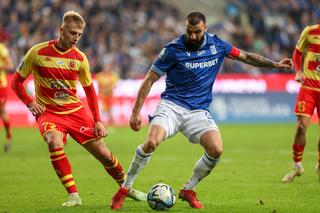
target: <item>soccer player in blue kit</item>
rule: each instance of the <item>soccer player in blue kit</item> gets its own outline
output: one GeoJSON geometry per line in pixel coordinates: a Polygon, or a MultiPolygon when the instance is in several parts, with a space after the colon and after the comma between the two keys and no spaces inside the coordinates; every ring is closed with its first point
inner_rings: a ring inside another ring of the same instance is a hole
{"type": "Polygon", "coordinates": [[[144,102],[152,86],[161,76],[166,75],[166,89],[161,95],[161,100],[151,121],[150,121],[148,133],[144,143],[138,146],[127,174],[125,181],[113,197],[110,208],[116,210],[122,208],[123,203],[135,179],[151,158],[152,154],[162,141],[173,136],[179,131],[183,133],[191,143],[198,143],[203,147],[205,152],[196,163],[193,172],[191,176],[179,193],[179,198],[186,201],[194,208],[204,208],[203,204],[199,201],[194,190],[197,184],[210,173],[218,163],[223,149],[222,141],[218,127],[209,112],[209,106],[212,100],[212,87],[220,67],[225,57],[231,58],[254,66],[284,69],[282,68],[292,69],[292,60],[286,58],[278,62],[273,61],[259,55],[241,50],[233,46],[228,42],[220,39],[217,35],[206,32],[207,30],[205,16],[199,12],[192,12],[186,16],[186,33],[166,45],[147,74],[139,90],[132,112],[130,120],[130,127],[135,131],[139,131],[141,127],[141,123],[140,112],[144,102]]]}

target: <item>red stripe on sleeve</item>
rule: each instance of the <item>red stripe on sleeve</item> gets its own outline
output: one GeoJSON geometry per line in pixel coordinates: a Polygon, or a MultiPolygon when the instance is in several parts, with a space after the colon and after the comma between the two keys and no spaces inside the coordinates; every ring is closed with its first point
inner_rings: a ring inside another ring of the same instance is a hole
{"type": "Polygon", "coordinates": [[[26,106],[32,102],[33,100],[27,93],[24,87],[23,83],[25,80],[25,79],[21,77],[19,73],[17,73],[19,72],[15,73],[14,78],[13,76],[11,87],[12,89],[18,97],[26,106]]]}
{"type": "Polygon", "coordinates": [[[98,99],[96,93],[94,89],[93,84],[91,84],[91,85],[87,87],[83,87],[86,94],[87,101],[90,109],[92,113],[94,121],[97,122],[97,121],[101,121],[100,116],[98,103],[98,99]]]}
{"type": "Polygon", "coordinates": [[[302,53],[296,48],[294,51],[293,55],[293,59],[294,67],[296,72],[301,72],[302,58],[302,53]]]}
{"type": "Polygon", "coordinates": [[[237,48],[233,46],[231,51],[229,55],[230,56],[235,57],[233,58],[238,58],[240,54],[240,50],[237,48]]]}

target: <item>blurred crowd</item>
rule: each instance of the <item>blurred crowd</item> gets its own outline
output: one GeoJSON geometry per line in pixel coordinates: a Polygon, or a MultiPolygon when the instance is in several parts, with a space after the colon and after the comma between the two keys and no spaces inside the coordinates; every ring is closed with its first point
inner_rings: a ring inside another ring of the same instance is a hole
{"type": "Polygon", "coordinates": [[[141,78],[149,68],[151,64],[160,51],[163,45],[178,35],[183,32],[183,17],[179,17],[179,13],[175,8],[160,1],[140,0],[141,1],[115,0],[70,0],[66,1],[60,0],[0,0],[0,7],[1,21],[0,28],[0,40],[6,40],[13,55],[14,61],[19,61],[26,51],[34,44],[55,38],[58,34],[58,28],[61,24],[62,17],[65,12],[72,9],[83,15],[87,24],[84,34],[79,45],[80,49],[86,53],[90,62],[92,72],[98,72],[104,69],[112,69],[113,72],[117,72],[122,79],[131,78],[141,78]]]}
{"type": "MultiPolygon", "coordinates": [[[[58,0],[0,0],[0,40],[5,41],[9,47],[14,60],[17,65],[25,53],[34,44],[53,39],[57,36],[63,13],[71,9],[81,12],[87,22],[87,26],[80,44],[80,49],[86,53],[90,61],[92,72],[98,72],[109,68],[123,79],[134,78],[142,78],[157,56],[163,46],[169,41],[184,32],[184,19],[176,8],[167,4],[163,1],[153,0],[74,0],[67,1],[58,0]]],[[[276,60],[285,57],[291,57],[296,42],[303,27],[307,25],[320,23],[320,0],[286,0],[269,2],[268,0],[225,0],[225,20],[218,23],[210,23],[209,30],[228,40],[241,49],[255,52],[276,60]]],[[[258,74],[263,71],[256,68],[228,60],[224,65],[223,72],[234,72],[258,74]]]]}
{"type": "MultiPolygon", "coordinates": [[[[233,44],[242,49],[258,53],[274,60],[278,60],[285,57],[291,57],[296,44],[303,29],[308,25],[320,24],[320,0],[285,0],[279,1],[259,0],[226,0],[225,9],[227,20],[215,26],[215,28],[226,34],[233,44]]],[[[259,74],[267,69],[259,69],[243,64],[231,62],[225,64],[224,70],[231,72],[248,72],[254,74],[259,74]]],[[[288,70],[283,70],[283,72],[291,72],[288,70]]],[[[267,70],[267,72],[272,72],[272,70],[267,70]]]]}

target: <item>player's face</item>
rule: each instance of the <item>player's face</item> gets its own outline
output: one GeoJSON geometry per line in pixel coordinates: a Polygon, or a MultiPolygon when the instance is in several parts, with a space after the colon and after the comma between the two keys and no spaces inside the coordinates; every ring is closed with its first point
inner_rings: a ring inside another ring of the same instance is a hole
{"type": "Polygon", "coordinates": [[[188,46],[193,49],[198,49],[201,45],[203,41],[204,37],[204,34],[207,28],[206,29],[206,24],[204,24],[201,20],[198,24],[194,25],[189,24],[188,19],[186,22],[186,41],[188,46]]]}
{"type": "Polygon", "coordinates": [[[83,33],[84,27],[82,24],[71,21],[72,22],[65,23],[60,29],[60,38],[64,49],[68,49],[73,47],[76,46],[76,45],[80,39],[83,33]]]}

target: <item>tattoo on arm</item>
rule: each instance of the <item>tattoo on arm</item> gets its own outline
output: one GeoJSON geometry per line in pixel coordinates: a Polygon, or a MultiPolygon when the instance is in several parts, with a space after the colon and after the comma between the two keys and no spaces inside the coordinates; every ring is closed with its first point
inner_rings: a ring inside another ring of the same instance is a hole
{"type": "Polygon", "coordinates": [[[257,54],[251,53],[244,51],[240,52],[243,54],[242,57],[240,57],[237,59],[243,62],[254,66],[261,67],[276,67],[277,62],[271,60],[262,56],[257,54]]]}

